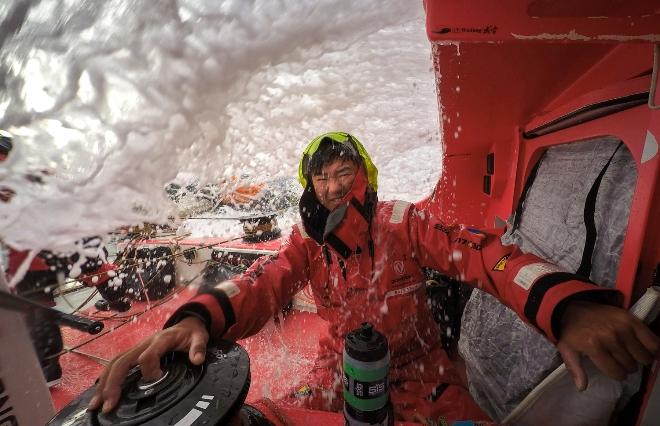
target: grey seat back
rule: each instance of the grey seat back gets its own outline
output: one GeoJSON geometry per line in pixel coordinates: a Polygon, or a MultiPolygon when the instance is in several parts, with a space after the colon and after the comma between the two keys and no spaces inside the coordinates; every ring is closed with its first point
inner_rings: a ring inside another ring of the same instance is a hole
{"type": "MultiPolygon", "coordinates": [[[[603,137],[552,147],[547,150],[539,165],[536,176],[525,197],[516,229],[510,226],[501,241],[505,244],[517,244],[525,253],[532,253],[558,265],[567,271],[576,272],[582,259],[586,233],[584,220],[585,200],[595,180],[610,158],[613,157],[602,179],[597,195],[594,216],[597,233],[592,260],[591,281],[612,288],[615,284],[633,194],[637,178],[637,171],[633,158],[624,144],[612,155],[621,141],[613,137],[603,137]]],[[[470,391],[478,404],[494,419],[499,421],[506,417],[533,388],[561,363],[554,346],[539,333],[519,319],[515,313],[484,292],[475,289],[463,312],[459,350],[466,363],[470,391]]]]}

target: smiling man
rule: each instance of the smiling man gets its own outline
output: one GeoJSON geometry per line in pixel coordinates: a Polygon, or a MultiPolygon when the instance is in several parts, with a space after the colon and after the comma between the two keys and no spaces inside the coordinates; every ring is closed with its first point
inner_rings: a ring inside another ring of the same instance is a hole
{"type": "MultiPolygon", "coordinates": [[[[312,174],[312,180],[316,195],[320,203],[331,212],[341,204],[343,198],[350,190],[359,167],[357,151],[351,150],[338,150],[332,149],[333,145],[328,145],[332,148],[326,152],[328,157],[326,161],[318,160],[316,166],[311,166],[312,174]]],[[[314,158],[320,158],[319,155],[314,158]]]]}
{"type": "Polygon", "coordinates": [[[578,387],[587,386],[579,362],[580,353],[589,356],[600,369],[619,380],[636,369],[638,362],[649,363],[658,349],[658,338],[625,310],[615,307],[621,297],[616,290],[601,288],[513,246],[502,246],[499,239],[504,230],[481,230],[444,224],[407,202],[377,200],[377,170],[361,143],[349,133],[334,132],[320,135],[309,143],[299,164],[299,180],[305,189],[299,203],[301,220],[276,255],[259,259],[241,276],[202,291],[168,320],[165,329],[113,360],[100,379],[90,407],[111,411],[120,397],[120,385],[130,368],[139,363],[145,378],[158,378],[160,357],[170,350],[186,351],[194,364],[202,363],[209,337],[237,340],[255,334],[309,282],[321,317],[328,322],[328,335],[320,340],[317,360],[304,385],[305,392],[293,394],[283,402],[317,410],[338,411],[342,408],[341,360],[345,335],[367,321],[388,338],[391,353],[389,377],[390,395],[397,420],[452,421],[464,419],[484,420],[488,418],[472,399],[443,348],[426,299],[423,267],[430,267],[485,290],[516,311],[518,315],[559,346],[569,369],[574,373],[578,387]],[[498,270],[492,267],[506,256],[507,264],[498,270]]]}

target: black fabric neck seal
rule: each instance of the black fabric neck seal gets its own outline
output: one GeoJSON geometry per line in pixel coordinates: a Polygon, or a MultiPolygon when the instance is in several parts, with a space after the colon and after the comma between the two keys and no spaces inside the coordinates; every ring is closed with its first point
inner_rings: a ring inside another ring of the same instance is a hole
{"type": "Polygon", "coordinates": [[[323,244],[323,234],[330,211],[322,205],[320,203],[316,197],[312,183],[310,181],[304,191],[299,202],[299,213],[302,221],[302,225],[310,237],[319,244],[323,244]]]}

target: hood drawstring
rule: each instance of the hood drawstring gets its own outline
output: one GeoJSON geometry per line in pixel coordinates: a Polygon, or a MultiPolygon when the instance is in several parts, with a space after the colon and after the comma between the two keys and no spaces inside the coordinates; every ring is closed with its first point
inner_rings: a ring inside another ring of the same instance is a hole
{"type": "Polygon", "coordinates": [[[368,230],[368,245],[369,253],[371,261],[371,274],[370,280],[373,282],[375,274],[375,250],[371,232],[371,222],[370,222],[368,230]]]}
{"type": "Polygon", "coordinates": [[[332,262],[331,260],[331,256],[328,248],[326,244],[323,244],[322,247],[323,252],[327,267],[328,266],[330,266],[332,262]]]}
{"type": "Polygon", "coordinates": [[[377,195],[375,191],[368,191],[365,198],[365,208],[369,217],[368,222],[368,249],[371,260],[371,274],[370,280],[373,282],[375,274],[375,247],[372,235],[372,223],[375,213],[377,202],[377,195]]]}
{"type": "Polygon", "coordinates": [[[322,247],[323,257],[324,263],[326,267],[326,280],[324,286],[324,290],[326,290],[327,292],[330,282],[330,277],[331,279],[330,270],[330,266],[332,262],[331,255],[328,248],[326,244],[323,244],[322,247]]]}
{"type": "Polygon", "coordinates": [[[345,264],[343,260],[339,258],[338,262],[345,282],[347,279],[347,272],[345,264]]]}

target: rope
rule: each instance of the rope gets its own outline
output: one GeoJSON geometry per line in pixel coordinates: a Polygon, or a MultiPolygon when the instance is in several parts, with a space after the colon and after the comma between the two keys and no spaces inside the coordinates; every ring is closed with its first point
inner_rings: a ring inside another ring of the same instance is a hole
{"type": "MultiPolygon", "coordinates": [[[[135,267],[156,261],[171,259],[175,259],[178,257],[185,256],[185,252],[198,251],[203,249],[212,248],[218,245],[242,239],[242,236],[229,239],[215,243],[186,249],[178,253],[174,253],[174,249],[171,248],[172,254],[159,257],[136,261],[133,263],[122,263],[119,268],[112,271],[117,274],[129,268],[135,267]]],[[[78,282],[78,280],[72,278],[59,283],[33,289],[20,294],[25,297],[27,296],[44,292],[50,292],[55,290],[59,287],[78,282]]],[[[101,276],[108,273],[107,271],[93,274],[85,274],[85,278],[91,278],[97,276],[101,276]]],[[[177,243],[174,247],[177,249],[181,247],[177,243]]],[[[128,246],[125,251],[129,250],[130,246],[128,246]]]]}

